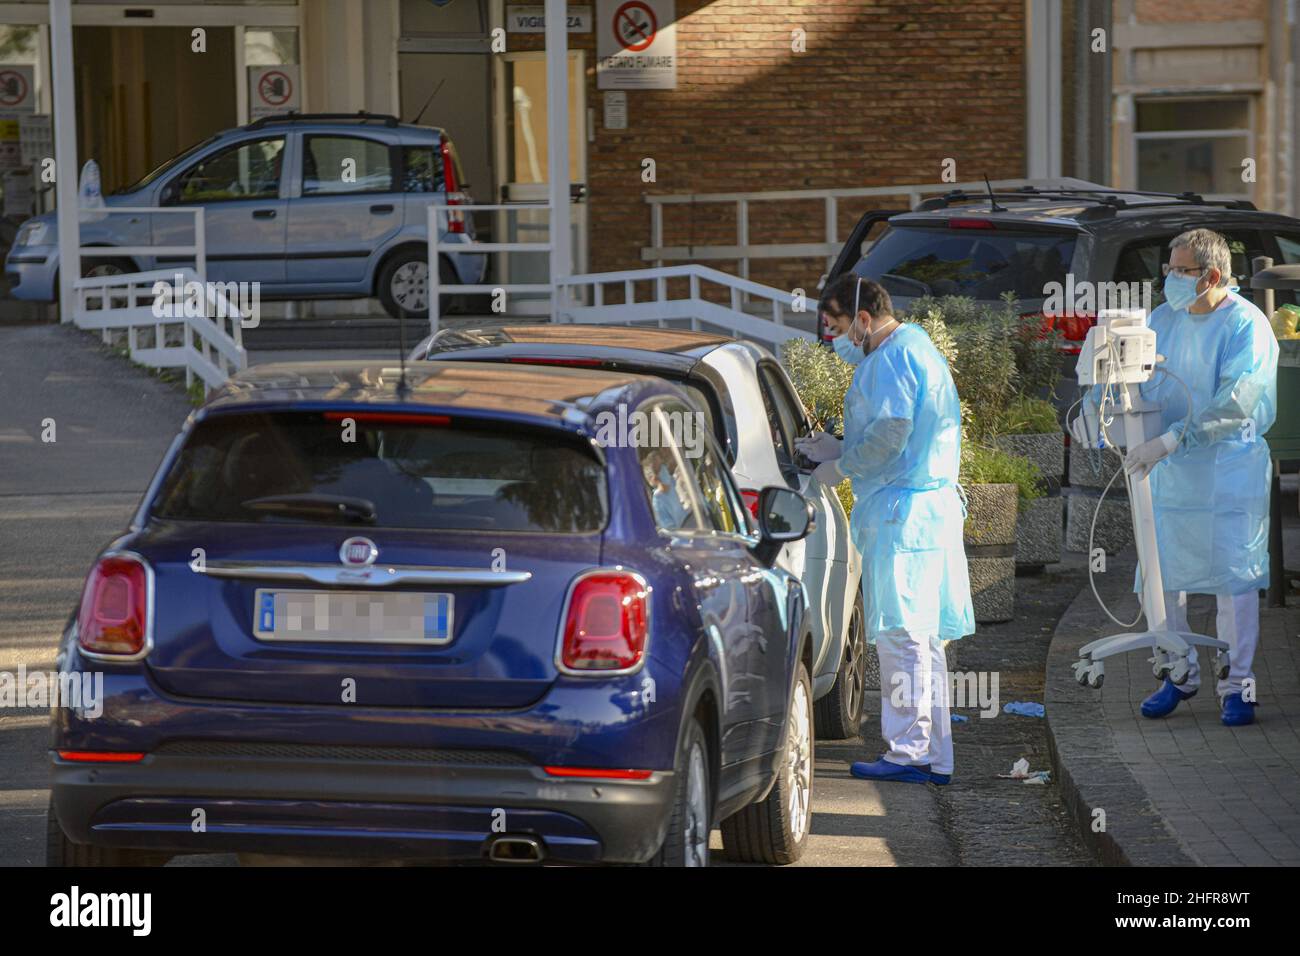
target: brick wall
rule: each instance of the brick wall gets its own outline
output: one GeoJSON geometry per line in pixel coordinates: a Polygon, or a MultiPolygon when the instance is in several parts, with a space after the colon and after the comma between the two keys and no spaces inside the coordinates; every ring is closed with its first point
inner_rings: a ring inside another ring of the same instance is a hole
{"type": "MultiPolygon", "coordinates": [[[[596,90],[594,34],[571,34],[570,47],[588,49],[588,98],[596,118],[595,140],[589,144],[590,264],[593,272],[641,267],[640,248],[649,243],[649,211],[644,194],[867,186],[939,181],[943,159],[955,159],[959,179],[1002,178],[1024,175],[1023,0],[940,0],[936,2],[870,2],[866,0],[677,0],[677,90],[628,92],[628,130],[603,130],[601,91],[596,90]],[[792,53],[790,36],[796,27],[807,31],[807,53],[792,53]],[[656,160],[657,183],[641,182],[642,159],[656,160]]],[[[807,203],[752,209],[751,240],[803,242],[823,239],[822,205],[807,203]]],[[[718,206],[678,206],[664,215],[666,244],[734,243],[734,210],[718,206]]],[[[792,263],[754,263],[750,277],[785,288],[813,286],[825,266],[821,259],[792,263]]],[[[844,235],[868,204],[841,204],[840,235],[844,235]]],[[[511,34],[510,49],[541,49],[542,37],[511,34]]],[[[734,272],[735,263],[715,263],[734,272]]]]}

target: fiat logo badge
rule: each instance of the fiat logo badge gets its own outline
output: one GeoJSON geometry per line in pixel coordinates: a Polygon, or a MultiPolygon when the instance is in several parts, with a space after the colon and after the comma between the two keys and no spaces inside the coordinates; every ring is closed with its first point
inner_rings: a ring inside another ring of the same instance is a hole
{"type": "Polygon", "coordinates": [[[352,567],[361,567],[371,565],[378,558],[378,549],[374,542],[365,537],[357,536],[345,540],[340,548],[339,555],[341,562],[345,565],[352,567]]]}

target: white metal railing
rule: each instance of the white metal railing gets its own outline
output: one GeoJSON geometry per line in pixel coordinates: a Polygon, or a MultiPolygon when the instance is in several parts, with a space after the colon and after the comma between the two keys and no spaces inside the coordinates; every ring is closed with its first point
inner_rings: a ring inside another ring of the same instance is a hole
{"type": "MultiPolygon", "coordinates": [[[[439,214],[445,215],[449,224],[452,217],[475,211],[490,211],[507,215],[511,212],[544,212],[549,220],[551,208],[549,202],[513,202],[496,204],[458,204],[452,205],[430,204],[427,211],[428,258],[427,263],[428,272],[427,291],[431,334],[439,332],[440,316],[440,295],[443,287],[438,266],[440,253],[546,253],[548,262],[547,275],[551,275],[551,267],[553,247],[549,227],[546,240],[521,242],[442,241],[439,214]]],[[[552,283],[515,283],[445,284],[459,293],[540,293],[550,296],[553,292],[552,283]]]]}
{"type": "Polygon", "coordinates": [[[193,256],[195,260],[194,270],[201,281],[206,280],[206,243],[204,209],[200,206],[187,207],[139,207],[105,206],[88,209],[81,209],[82,213],[110,215],[125,214],[147,215],[172,214],[188,214],[194,216],[194,242],[189,245],[161,246],[152,245],[136,246],[80,246],[79,255],[83,258],[150,257],[164,256],[185,257],[193,256]]]}
{"type": "MultiPolygon", "coordinates": [[[[905,197],[909,209],[914,208],[924,196],[941,194],[956,190],[971,192],[986,190],[985,182],[907,184],[894,186],[690,194],[662,194],[645,196],[651,211],[651,244],[641,249],[641,259],[661,268],[666,262],[724,260],[739,262],[739,276],[748,279],[751,260],[825,257],[828,269],[842,249],[838,231],[838,204],[840,200],[876,197],[905,197]],[[750,205],[757,203],[821,201],[823,205],[822,241],[798,243],[751,243],[750,238],[750,205]],[[731,205],[735,207],[736,241],[733,245],[664,246],[664,207],[682,205],[731,205]]],[[[1061,188],[1083,188],[1096,185],[1081,180],[1059,179],[1050,182],[1061,188]]],[[[1024,186],[1025,179],[992,181],[994,190],[1024,186]]]]}
{"type": "Polygon", "coordinates": [[[88,277],[75,280],[75,321],[79,328],[100,331],[104,342],[111,345],[114,331],[125,329],[131,360],[156,368],[185,368],[187,388],[197,376],[203,383],[205,392],[222,384],[234,372],[247,367],[247,355],[242,343],[242,324],[249,316],[216,285],[202,281],[195,269],[183,267],[148,272],[88,277]],[[200,315],[187,314],[187,284],[195,282],[202,291],[200,315]],[[168,332],[177,330],[180,335],[169,340],[168,332]],[[179,284],[180,302],[174,294],[179,284]]]}
{"type": "Polygon", "coordinates": [[[736,337],[744,337],[777,346],[789,338],[815,339],[816,301],[788,291],[776,289],[702,265],[688,265],[572,276],[558,283],[555,321],[574,323],[684,325],[697,331],[708,325],[736,337]],[[705,287],[725,290],[727,305],[704,298],[705,287]],[[606,290],[610,287],[621,288],[623,302],[606,304],[606,290]],[[649,282],[653,291],[649,298],[637,301],[637,286],[649,282]]]}

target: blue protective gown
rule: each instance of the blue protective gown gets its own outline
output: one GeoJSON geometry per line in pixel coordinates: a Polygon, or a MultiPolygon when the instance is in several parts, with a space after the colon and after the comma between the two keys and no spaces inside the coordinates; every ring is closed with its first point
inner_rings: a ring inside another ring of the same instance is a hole
{"type": "Polygon", "coordinates": [[[850,520],[851,535],[863,558],[863,590],[867,633],[872,642],[881,631],[902,629],[913,635],[935,635],[944,640],[957,639],[975,630],[963,535],[964,510],[957,488],[961,440],[960,407],[956,389],[945,360],[921,327],[904,322],[859,364],[845,399],[844,439],[839,467],[852,483],[855,501],[850,520]]]}
{"type": "Polygon", "coordinates": [[[1164,589],[1200,593],[1239,593],[1268,586],[1268,521],[1271,480],[1270,452],[1264,437],[1276,419],[1278,345],[1268,320],[1252,302],[1231,292],[1216,311],[1198,315],[1162,304],[1151,313],[1149,324],[1156,331],[1157,353],[1165,357],[1164,366],[1184,381],[1192,395],[1190,425],[1183,429],[1188,412],[1188,391],[1170,376],[1158,372],[1139,389],[1144,398],[1162,404],[1161,427],[1184,437],[1173,453],[1151,470],[1150,480],[1164,589]]]}

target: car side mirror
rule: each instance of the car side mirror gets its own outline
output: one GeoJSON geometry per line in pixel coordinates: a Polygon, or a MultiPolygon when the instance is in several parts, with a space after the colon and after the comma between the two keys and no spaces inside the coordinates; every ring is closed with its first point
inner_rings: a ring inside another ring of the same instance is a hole
{"type": "Polygon", "coordinates": [[[175,180],[164,185],[159,196],[159,206],[168,206],[176,204],[179,196],[179,189],[175,180]]]}
{"type": "Polygon", "coordinates": [[[771,566],[783,544],[803,539],[815,529],[815,511],[811,502],[798,492],[783,486],[768,486],[761,490],[757,509],[760,540],[755,549],[755,554],[766,566],[771,566]]]}

